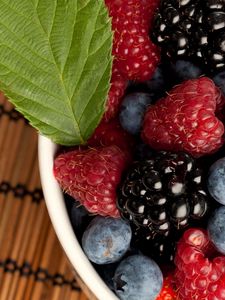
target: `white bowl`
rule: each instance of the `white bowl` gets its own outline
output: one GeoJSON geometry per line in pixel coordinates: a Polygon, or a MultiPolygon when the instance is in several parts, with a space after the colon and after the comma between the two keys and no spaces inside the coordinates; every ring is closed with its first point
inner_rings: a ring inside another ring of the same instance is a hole
{"type": "Polygon", "coordinates": [[[114,293],[110,290],[95,270],[83,251],[76,237],[69,219],[62,191],[54,177],[53,172],[53,161],[57,147],[48,139],[42,136],[39,136],[38,150],[39,154],[39,165],[41,181],[44,195],[47,207],[54,229],[64,250],[72,265],[83,281],[95,296],[100,300],[118,300],[114,293]]]}

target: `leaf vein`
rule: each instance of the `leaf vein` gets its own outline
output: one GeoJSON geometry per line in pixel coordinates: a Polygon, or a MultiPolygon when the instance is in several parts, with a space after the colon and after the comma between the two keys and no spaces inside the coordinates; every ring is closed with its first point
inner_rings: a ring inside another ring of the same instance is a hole
{"type": "Polygon", "coordinates": [[[37,2],[35,4],[35,8],[38,9],[39,4],[39,0],[37,0],[37,2]]]}
{"type": "Polygon", "coordinates": [[[8,67],[10,66],[4,65],[1,61],[0,64],[1,65],[6,68],[12,73],[15,74],[19,77],[26,81],[35,87],[41,90],[50,96],[54,97],[54,99],[60,100],[61,103],[61,99],[56,97],[54,94],[52,94],[48,91],[44,89],[32,82],[28,79],[26,77],[20,76],[22,75],[18,73],[14,70],[10,68],[8,67]]]}
{"type": "MultiPolygon", "coordinates": [[[[73,34],[72,35],[71,41],[70,43],[69,50],[67,56],[65,60],[65,62],[62,68],[62,74],[64,74],[65,67],[67,63],[69,56],[69,55],[71,51],[73,39],[73,34]]],[[[73,32],[74,34],[75,23],[76,25],[76,19],[77,19],[75,15],[73,26],[73,32]]],[[[76,9],[77,7],[77,1],[76,3],[76,9]]],[[[76,10],[77,12],[77,9],[76,10]]]]}
{"type": "MultiPolygon", "coordinates": [[[[79,137],[82,144],[84,143],[84,140],[81,133],[80,129],[78,125],[78,122],[72,108],[71,101],[70,96],[69,98],[68,92],[64,83],[62,75],[60,71],[60,69],[56,61],[54,56],[52,47],[50,43],[49,39],[47,39],[49,48],[51,49],[52,58],[53,58],[55,66],[56,66],[58,73],[58,77],[65,94],[65,96],[67,100],[67,104],[70,108],[73,113],[74,114],[71,114],[73,117],[74,122],[73,122],[75,130],[76,131],[78,132],[79,137]]],[[[47,34],[44,29],[39,19],[38,17],[38,19],[40,26],[47,37],[47,34]]],[[[37,12],[36,10],[37,18],[38,16],[37,12]]]]}
{"type": "Polygon", "coordinates": [[[6,0],[0,0],[0,7],[2,14],[0,21],[0,86],[19,111],[29,120],[32,126],[36,128],[44,135],[50,138],[57,143],[65,145],[72,145],[83,144],[89,137],[99,122],[104,112],[106,98],[110,83],[112,36],[111,23],[103,0],[43,0],[6,0]]]}
{"type": "Polygon", "coordinates": [[[22,40],[18,39],[18,36],[7,26],[3,23],[1,22],[2,20],[0,19],[0,24],[8,30],[19,42],[20,43],[21,43],[25,46],[35,55],[47,62],[51,64],[52,64],[52,62],[48,60],[43,56],[42,56],[37,52],[34,51],[28,44],[23,41],[25,40],[20,39],[22,40]]]}
{"type": "MultiPolygon", "coordinates": [[[[88,56],[87,56],[84,62],[82,68],[82,72],[81,70],[80,75],[75,85],[74,86],[74,87],[71,99],[73,99],[73,98],[75,94],[75,92],[77,88],[78,82],[80,82],[81,76],[83,72],[88,59],[88,56]]],[[[89,54],[90,47],[93,37],[93,35],[89,42],[88,48],[88,52],[89,54]]],[[[96,28],[96,25],[98,18],[95,19],[95,24],[94,28],[96,28]]],[[[99,5],[99,7],[98,14],[96,15],[98,15],[101,8],[99,5]]]]}
{"type": "Polygon", "coordinates": [[[30,60],[25,57],[20,53],[14,49],[9,46],[9,45],[1,43],[0,47],[4,46],[5,47],[9,49],[16,54],[21,58],[23,58],[28,63],[34,67],[35,67],[35,69],[39,70],[48,75],[52,77],[52,71],[51,73],[46,71],[46,70],[40,67],[40,63],[39,66],[36,65],[30,60]]]}
{"type": "Polygon", "coordinates": [[[48,36],[48,39],[50,39],[54,24],[54,23],[56,12],[58,0],[55,1],[57,2],[54,1],[55,4],[56,2],[55,6],[53,16],[51,25],[48,36]]]}
{"type": "MultiPolygon", "coordinates": [[[[79,118],[79,123],[80,123],[83,116],[87,107],[89,104],[90,100],[96,92],[103,77],[105,73],[105,71],[104,71],[98,83],[98,84],[92,94],[89,98],[84,108],[80,117],[79,118]]],[[[107,69],[108,65],[107,65],[105,70],[107,69]]]]}
{"type": "MultiPolygon", "coordinates": [[[[44,105],[43,102],[39,102],[33,98],[28,98],[25,96],[19,93],[16,93],[18,96],[23,98],[24,99],[32,102],[39,105],[40,106],[58,114],[59,111],[55,109],[51,106],[44,105]]],[[[70,116],[67,115],[61,111],[60,110],[60,114],[70,119],[71,119],[70,116]]],[[[15,102],[16,104],[16,101],[15,102]]]]}

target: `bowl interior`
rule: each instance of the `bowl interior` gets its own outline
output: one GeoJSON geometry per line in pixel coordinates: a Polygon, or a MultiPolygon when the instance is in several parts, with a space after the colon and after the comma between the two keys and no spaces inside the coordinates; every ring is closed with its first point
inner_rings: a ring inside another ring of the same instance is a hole
{"type": "Polygon", "coordinates": [[[38,143],[39,163],[40,174],[43,191],[48,211],[56,233],[63,248],[73,267],[87,286],[99,300],[118,300],[114,293],[109,289],[94,268],[84,253],[77,239],[68,216],[63,194],[53,174],[53,166],[54,158],[57,148],[57,146],[48,139],[40,135],[38,143]]]}

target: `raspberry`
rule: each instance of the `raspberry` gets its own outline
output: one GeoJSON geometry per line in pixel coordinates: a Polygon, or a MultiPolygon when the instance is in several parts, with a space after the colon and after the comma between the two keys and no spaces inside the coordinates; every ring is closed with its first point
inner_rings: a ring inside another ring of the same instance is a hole
{"type": "Polygon", "coordinates": [[[141,24],[145,26],[145,28],[149,30],[151,27],[154,16],[154,14],[160,3],[160,0],[150,0],[152,1],[146,0],[105,0],[105,2],[109,9],[111,15],[115,18],[116,18],[118,14],[118,18],[115,22],[119,23],[119,17],[121,13],[126,13],[127,17],[127,19],[135,24],[141,24]],[[138,21],[136,22],[133,21],[138,21]]]}
{"type": "Polygon", "coordinates": [[[144,7],[144,11],[145,15],[143,19],[144,22],[146,19],[147,25],[151,27],[153,25],[152,22],[154,18],[156,10],[159,6],[160,4],[160,0],[150,0],[152,1],[146,0],[141,0],[141,2],[144,7]]]}
{"type": "Polygon", "coordinates": [[[108,122],[101,121],[101,122],[97,128],[96,128],[94,133],[88,141],[88,145],[93,146],[106,146],[115,145],[119,147],[121,149],[130,153],[130,149],[133,149],[135,142],[133,137],[121,127],[121,126],[118,119],[114,119],[108,122]]]}
{"type": "Polygon", "coordinates": [[[177,298],[176,294],[174,290],[174,279],[172,275],[170,275],[165,278],[164,279],[163,285],[162,289],[160,293],[156,299],[157,300],[176,300],[177,298]]]}
{"type": "MultiPolygon", "coordinates": [[[[117,1],[105,1],[109,9],[109,13],[112,18],[112,27],[114,31],[113,54],[119,70],[124,77],[130,80],[136,80],[143,81],[151,78],[159,61],[159,52],[158,47],[153,44],[148,36],[149,26],[149,20],[153,14],[154,11],[149,11],[157,5],[147,5],[145,1],[137,0],[127,0],[123,1],[119,0],[117,1]]],[[[155,4],[158,0],[154,2],[155,4]]]]}
{"type": "Polygon", "coordinates": [[[98,214],[104,216],[119,217],[119,212],[116,206],[116,192],[117,186],[120,182],[122,173],[128,163],[128,159],[125,152],[116,146],[110,146],[106,147],[102,147],[87,149],[79,149],[61,154],[54,160],[54,174],[62,189],[81,203],[89,212],[98,214]]]}
{"type": "Polygon", "coordinates": [[[111,84],[106,105],[106,110],[103,117],[104,120],[107,121],[115,117],[117,114],[119,110],[123,95],[124,95],[126,87],[127,87],[127,80],[125,80],[123,76],[119,73],[118,68],[116,68],[114,63],[113,67],[111,80],[111,84]]]}
{"type": "Polygon", "coordinates": [[[142,134],[142,139],[153,148],[158,150],[181,151],[187,152],[195,157],[213,153],[219,149],[224,144],[224,125],[217,117],[217,112],[221,111],[221,104],[224,109],[224,103],[221,98],[221,94],[219,90],[210,79],[204,77],[186,81],[180,85],[173,88],[166,98],[159,100],[154,106],[150,106],[145,116],[142,134]]]}
{"type": "Polygon", "coordinates": [[[175,282],[177,289],[178,299],[183,300],[197,299],[212,300],[220,300],[225,299],[225,256],[216,256],[218,255],[209,240],[205,230],[191,228],[186,231],[178,244],[175,260],[176,267],[175,276],[175,282]]]}

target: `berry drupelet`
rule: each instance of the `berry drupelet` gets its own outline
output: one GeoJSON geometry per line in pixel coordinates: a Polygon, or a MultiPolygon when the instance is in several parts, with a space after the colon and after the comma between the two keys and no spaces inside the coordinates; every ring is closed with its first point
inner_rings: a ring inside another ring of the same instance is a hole
{"type": "Polygon", "coordinates": [[[209,199],[204,186],[203,171],[198,165],[197,161],[185,153],[160,152],[147,161],[135,162],[128,172],[118,191],[117,205],[122,217],[129,220],[132,225],[135,238],[140,248],[145,252],[151,250],[148,254],[156,259],[158,257],[161,261],[166,260],[172,260],[175,247],[175,241],[184,228],[206,216],[209,206],[209,199]]]}
{"type": "Polygon", "coordinates": [[[153,105],[149,106],[145,114],[141,134],[143,141],[155,150],[159,150],[176,152],[180,151],[188,153],[195,157],[200,157],[206,155],[213,154],[223,146],[224,142],[224,126],[222,121],[224,108],[224,97],[222,97],[221,92],[209,78],[205,77],[188,80],[170,90],[166,97],[159,100],[153,105]]]}
{"type": "Polygon", "coordinates": [[[159,47],[153,44],[147,32],[151,29],[151,19],[153,18],[155,10],[158,5],[159,0],[153,0],[149,1],[143,0],[119,0],[115,1],[109,0],[105,0],[106,4],[108,8],[110,17],[112,17],[112,28],[114,32],[113,45],[112,53],[115,59],[114,60],[120,73],[125,79],[141,81],[149,80],[153,75],[156,68],[160,60],[160,54],[159,47]]]}
{"type": "Polygon", "coordinates": [[[175,260],[176,269],[175,274],[175,282],[178,300],[189,300],[191,299],[196,300],[221,300],[225,299],[225,257],[217,253],[213,245],[210,241],[206,231],[198,228],[189,228],[184,234],[178,245],[175,260]]]}
{"type": "Polygon", "coordinates": [[[192,62],[194,60],[199,61],[204,66],[206,66],[206,70],[214,71],[225,68],[225,2],[220,0],[199,0],[195,1],[191,0],[162,0],[160,7],[156,14],[154,22],[154,27],[152,33],[152,38],[157,45],[161,46],[164,54],[175,59],[184,58],[191,58],[192,62]]]}
{"type": "Polygon", "coordinates": [[[116,206],[116,189],[121,180],[122,173],[129,163],[131,158],[127,151],[125,151],[114,145],[106,146],[87,148],[82,148],[82,147],[60,154],[55,158],[53,170],[55,177],[63,191],[81,203],[86,208],[89,213],[102,215],[103,216],[110,216],[116,218],[120,216],[119,212],[116,206]]]}

